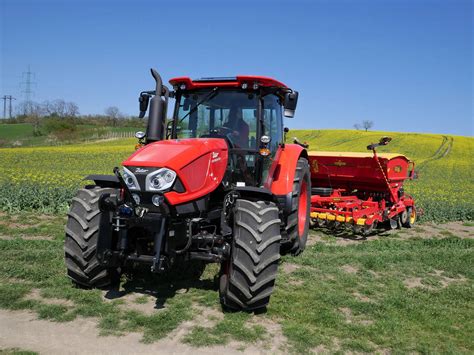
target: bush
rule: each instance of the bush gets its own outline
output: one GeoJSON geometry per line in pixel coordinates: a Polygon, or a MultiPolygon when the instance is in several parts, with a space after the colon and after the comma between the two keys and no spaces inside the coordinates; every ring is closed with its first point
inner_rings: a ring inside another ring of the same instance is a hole
{"type": "Polygon", "coordinates": [[[77,131],[77,120],[73,118],[68,118],[50,117],[48,118],[44,118],[42,122],[42,126],[45,132],[49,134],[54,134],[67,132],[72,133],[77,131]]]}

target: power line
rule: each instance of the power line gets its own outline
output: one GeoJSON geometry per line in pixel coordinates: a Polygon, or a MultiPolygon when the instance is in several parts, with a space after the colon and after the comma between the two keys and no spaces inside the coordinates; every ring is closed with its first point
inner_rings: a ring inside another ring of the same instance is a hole
{"type": "Polygon", "coordinates": [[[23,107],[23,114],[25,115],[31,112],[32,108],[32,97],[34,93],[33,87],[36,86],[36,82],[32,80],[35,78],[35,73],[31,71],[30,65],[28,66],[28,70],[22,73],[22,77],[24,81],[20,82],[21,92],[23,95],[25,101],[23,107]]]}
{"type": "Polygon", "coordinates": [[[9,118],[12,118],[12,100],[17,100],[11,95],[5,95],[1,98],[4,102],[3,118],[7,118],[6,114],[7,108],[7,99],[9,102],[9,118]]]}
{"type": "Polygon", "coordinates": [[[27,71],[22,73],[22,75],[24,79],[25,80],[19,84],[23,88],[21,92],[24,94],[24,98],[28,105],[31,101],[31,97],[34,95],[34,91],[31,87],[36,86],[36,82],[33,81],[33,78],[35,78],[35,73],[31,71],[30,66],[28,66],[28,70],[27,71]]]}

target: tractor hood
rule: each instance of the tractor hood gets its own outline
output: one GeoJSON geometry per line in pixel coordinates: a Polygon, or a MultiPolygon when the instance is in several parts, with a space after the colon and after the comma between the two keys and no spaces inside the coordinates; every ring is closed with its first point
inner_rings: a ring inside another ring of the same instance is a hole
{"type": "Polygon", "coordinates": [[[140,148],[126,160],[121,164],[137,175],[141,171],[149,171],[152,169],[136,169],[139,168],[167,168],[175,171],[183,186],[186,192],[169,191],[164,194],[171,205],[192,201],[213,191],[221,182],[224,176],[227,165],[228,155],[228,146],[224,139],[214,138],[195,138],[193,139],[185,139],[165,140],[152,143],[140,148]]]}

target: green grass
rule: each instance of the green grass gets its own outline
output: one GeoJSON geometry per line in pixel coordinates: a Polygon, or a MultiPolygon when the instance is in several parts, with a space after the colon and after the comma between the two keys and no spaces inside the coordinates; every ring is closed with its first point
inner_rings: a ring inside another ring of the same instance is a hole
{"type": "Polygon", "coordinates": [[[33,136],[33,125],[26,123],[22,124],[0,124],[0,139],[7,140],[13,140],[27,138],[33,136]]]}
{"type": "Polygon", "coordinates": [[[37,355],[38,353],[33,351],[25,350],[17,348],[10,348],[6,349],[0,349],[0,355],[37,355]]]}
{"type": "Polygon", "coordinates": [[[79,316],[99,318],[99,332],[104,335],[120,335],[131,331],[143,333],[143,342],[153,342],[166,336],[186,321],[194,322],[182,341],[194,346],[224,345],[233,342],[266,346],[274,341],[274,330],[266,328],[265,324],[274,323],[280,326],[289,348],[284,350],[300,353],[319,347],[332,351],[370,352],[387,350],[394,352],[450,353],[473,352],[474,310],[472,302],[474,287],[474,240],[458,238],[449,234],[437,239],[405,238],[403,229],[396,238],[386,238],[342,246],[334,242],[334,237],[310,247],[298,258],[285,257],[281,266],[274,294],[266,313],[257,315],[244,313],[226,313],[218,317],[220,310],[217,288],[214,278],[218,270],[217,265],[210,265],[200,280],[177,280],[172,276],[152,277],[145,274],[131,281],[123,280],[121,294],[136,294],[134,304],[145,304],[150,297],[156,301],[158,308],[151,314],[145,314],[126,306],[122,297],[115,298],[117,291],[109,291],[111,299],[105,300],[103,291],[74,288],[66,277],[63,259],[62,219],[48,219],[49,227],[40,228],[45,219],[23,213],[20,223],[18,215],[2,215],[3,224],[16,223],[19,232],[7,231],[15,238],[6,240],[0,238],[0,307],[6,309],[29,309],[37,313],[39,318],[60,322],[71,321],[79,316]],[[286,263],[294,263],[299,267],[289,274],[283,270],[286,263]],[[34,239],[39,231],[31,228],[38,224],[42,235],[51,239],[34,239]],[[28,297],[32,290],[39,290],[41,299],[28,297]],[[64,300],[64,303],[49,304],[48,300],[64,300]],[[211,310],[210,315],[203,313],[204,308],[211,310]],[[410,286],[410,280],[420,281],[410,286]]]}
{"type": "Polygon", "coordinates": [[[247,322],[252,318],[250,314],[239,312],[241,313],[226,313],[223,320],[218,322],[212,327],[205,327],[198,325],[193,328],[191,332],[184,337],[183,341],[197,347],[217,345],[225,345],[231,340],[250,343],[254,343],[258,340],[262,339],[266,333],[266,331],[264,327],[260,325],[247,325],[247,322]]]}
{"type": "Polygon", "coordinates": [[[63,227],[66,221],[66,216],[58,215],[37,215],[26,212],[15,214],[0,214],[0,236],[17,237],[28,236],[32,236],[39,239],[46,238],[62,240],[64,234],[62,226],[63,227]]]}

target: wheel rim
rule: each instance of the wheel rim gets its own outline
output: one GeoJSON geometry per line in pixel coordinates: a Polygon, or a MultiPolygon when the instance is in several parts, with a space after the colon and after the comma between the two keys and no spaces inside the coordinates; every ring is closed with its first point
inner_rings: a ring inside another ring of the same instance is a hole
{"type": "Polygon", "coordinates": [[[308,208],[307,204],[308,200],[307,191],[307,184],[306,180],[303,179],[301,186],[299,198],[298,213],[298,233],[300,237],[304,234],[306,224],[308,208]]]}
{"type": "Polygon", "coordinates": [[[354,234],[360,234],[362,230],[362,226],[355,224],[353,226],[352,224],[352,229],[354,234]]]}
{"type": "Polygon", "coordinates": [[[363,229],[363,233],[364,235],[368,235],[371,234],[376,226],[376,221],[375,221],[368,225],[364,225],[363,229]]]}
{"type": "Polygon", "coordinates": [[[404,224],[407,222],[408,218],[408,214],[407,210],[404,210],[400,215],[401,222],[404,224]]]}
{"type": "Polygon", "coordinates": [[[413,207],[410,214],[410,224],[414,224],[416,219],[416,211],[413,207]]]}

